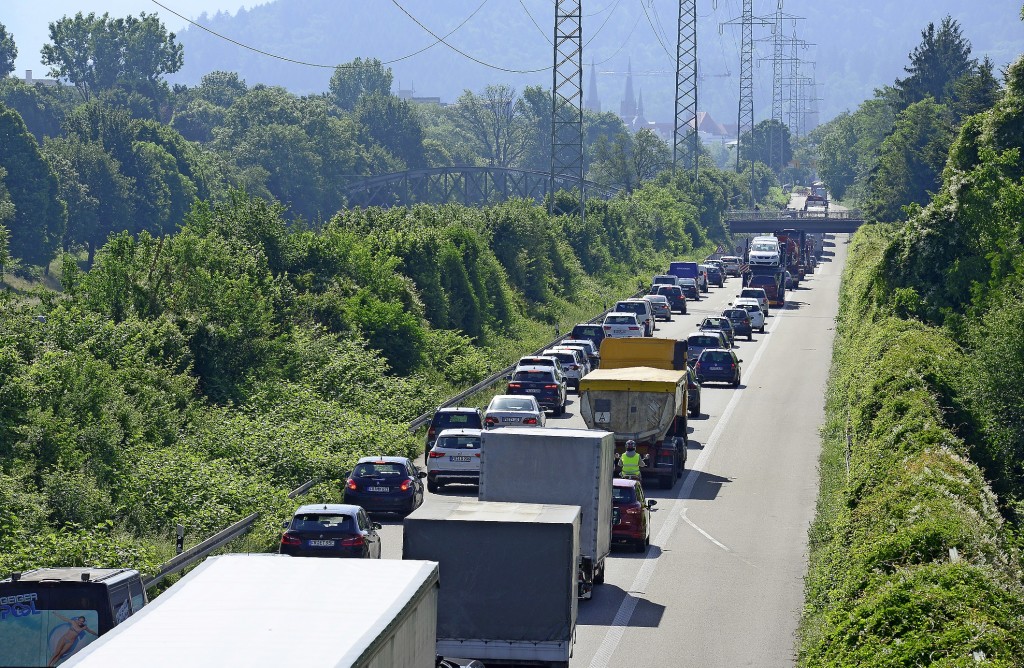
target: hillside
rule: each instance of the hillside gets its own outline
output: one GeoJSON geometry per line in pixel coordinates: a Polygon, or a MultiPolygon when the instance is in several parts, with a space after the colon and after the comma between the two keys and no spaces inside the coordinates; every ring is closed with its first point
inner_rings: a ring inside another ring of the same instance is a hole
{"type": "MultiPolygon", "coordinates": [[[[784,4],[785,13],[807,18],[796,27],[799,37],[817,45],[801,53],[801,58],[816,61],[815,72],[819,84],[821,121],[870,97],[874,88],[903,75],[902,67],[928,21],[938,21],[948,13],[958,20],[974,46],[974,56],[990,55],[999,68],[1015,58],[1021,38],[1018,0],[990,0],[980,12],[977,4],[961,0],[911,0],[901,3],[872,0],[856,3],[817,3],[806,0],[790,0],[784,4]]],[[[334,65],[358,56],[394,60],[430,46],[435,41],[393,4],[316,0],[276,0],[249,10],[201,17],[200,21],[212,30],[265,51],[316,64],[334,65]]],[[[665,45],[672,54],[676,13],[672,2],[657,0],[649,10],[650,24],[639,2],[585,3],[584,38],[592,41],[584,51],[584,62],[598,62],[598,90],[604,110],[617,111],[624,85],[624,74],[630,61],[650,120],[668,120],[672,113],[673,61],[655,38],[650,23],[661,28],[665,45]]],[[[537,26],[518,3],[491,3],[463,0],[435,3],[412,0],[402,5],[438,35],[445,35],[477,10],[447,41],[478,59],[512,70],[531,70],[550,66],[551,3],[546,0],[523,0],[537,26]]],[[[280,84],[299,94],[325,91],[332,69],[293,64],[248,51],[194,27],[179,33],[186,52],[185,67],[174,80],[194,86],[205,73],[218,69],[239,72],[248,83],[280,84]]],[[[534,83],[550,87],[550,71],[515,74],[477,65],[440,44],[392,65],[396,84],[451,102],[465,89],[479,90],[488,84],[503,81],[521,88],[534,83]]],[[[704,75],[700,106],[722,122],[735,117],[738,82],[738,30],[726,27],[719,35],[719,24],[740,15],[740,1],[728,0],[703,9],[699,21],[699,54],[704,75]]],[[[759,119],[770,114],[770,61],[756,64],[755,102],[759,119]]],[[[761,0],[754,3],[755,14],[774,12],[775,3],[761,0]]],[[[760,43],[757,58],[770,56],[770,44],[760,43]]],[[[766,26],[755,30],[755,39],[771,34],[766,26]]]]}

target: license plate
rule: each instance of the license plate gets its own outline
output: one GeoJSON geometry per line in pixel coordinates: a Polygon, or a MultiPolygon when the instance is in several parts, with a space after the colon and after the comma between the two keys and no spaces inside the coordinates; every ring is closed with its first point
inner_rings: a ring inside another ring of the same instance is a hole
{"type": "Polygon", "coordinates": [[[709,366],[708,369],[710,371],[721,371],[725,368],[721,366],[709,366]]]}
{"type": "Polygon", "coordinates": [[[502,417],[502,422],[518,422],[522,420],[520,418],[510,417],[504,417],[503,419],[502,417]]]}
{"type": "Polygon", "coordinates": [[[309,545],[313,547],[334,547],[334,540],[309,540],[309,545]]]}
{"type": "Polygon", "coordinates": [[[367,487],[367,491],[372,492],[386,492],[390,491],[390,487],[379,487],[371,486],[367,487]]]}
{"type": "Polygon", "coordinates": [[[536,394],[542,393],[541,392],[541,390],[539,389],[527,389],[527,393],[536,394]]]}
{"type": "Polygon", "coordinates": [[[468,462],[472,459],[468,456],[457,456],[453,455],[449,456],[449,460],[453,462],[468,462]]]}

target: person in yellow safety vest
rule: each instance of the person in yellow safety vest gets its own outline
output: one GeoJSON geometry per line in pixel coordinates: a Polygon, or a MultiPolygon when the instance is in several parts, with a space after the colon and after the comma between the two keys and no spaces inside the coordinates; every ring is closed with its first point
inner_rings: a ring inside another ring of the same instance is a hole
{"type": "Polygon", "coordinates": [[[639,478],[641,474],[641,468],[645,465],[640,455],[636,450],[636,442],[630,439],[626,443],[626,450],[620,457],[621,476],[626,477],[634,477],[639,478]]]}

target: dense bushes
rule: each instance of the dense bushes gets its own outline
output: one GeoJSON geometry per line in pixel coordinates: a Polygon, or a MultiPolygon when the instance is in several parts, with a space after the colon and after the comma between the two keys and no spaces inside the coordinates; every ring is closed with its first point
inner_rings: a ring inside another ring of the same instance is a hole
{"type": "Polygon", "coordinates": [[[892,307],[891,288],[884,280],[884,259],[891,228],[867,227],[856,234],[844,278],[833,365],[826,406],[818,515],[810,531],[811,557],[800,651],[803,666],[864,666],[973,665],[975,653],[995,666],[1016,666],[1024,655],[1024,592],[996,500],[979,468],[967,458],[971,448],[954,431],[969,412],[963,374],[969,363],[957,344],[939,329],[898,317],[892,307]],[[853,441],[847,465],[846,429],[853,441]]]}

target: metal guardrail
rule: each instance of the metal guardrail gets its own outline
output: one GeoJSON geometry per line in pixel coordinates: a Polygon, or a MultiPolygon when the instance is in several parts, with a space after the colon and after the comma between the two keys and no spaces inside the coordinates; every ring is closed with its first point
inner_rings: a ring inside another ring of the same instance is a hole
{"type": "Polygon", "coordinates": [[[832,210],[822,209],[814,210],[730,210],[725,212],[725,220],[773,220],[791,219],[795,220],[808,219],[823,219],[856,220],[863,219],[862,211],[854,209],[832,210]]]}

